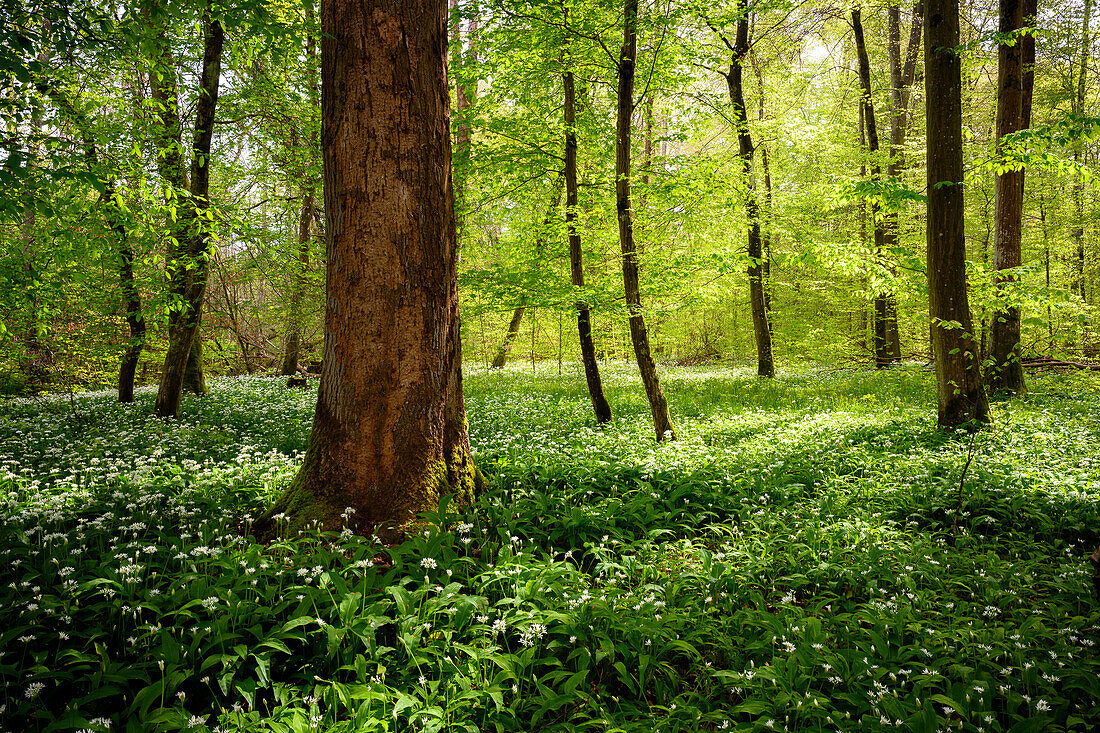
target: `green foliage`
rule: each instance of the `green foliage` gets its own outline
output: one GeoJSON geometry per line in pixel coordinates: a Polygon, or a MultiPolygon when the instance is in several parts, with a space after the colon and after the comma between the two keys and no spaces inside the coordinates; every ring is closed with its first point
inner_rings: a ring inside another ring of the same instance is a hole
{"type": "Polygon", "coordinates": [[[140,392],[135,406],[117,406],[107,394],[9,401],[0,409],[0,550],[12,580],[0,590],[0,722],[23,730],[528,731],[884,730],[1087,730],[1100,711],[1095,633],[1100,618],[1091,599],[1085,555],[1098,541],[1100,386],[1090,374],[1034,378],[1027,400],[998,404],[996,428],[976,437],[974,462],[959,492],[968,442],[935,430],[930,375],[918,369],[832,374],[808,372],[765,382],[728,369],[672,369],[664,378],[683,439],[656,447],[647,434],[646,405],[632,370],[607,364],[604,377],[618,418],[607,428],[594,427],[579,373],[533,378],[516,371],[466,374],[472,443],[494,487],[472,514],[458,514],[445,502],[404,545],[389,548],[355,536],[309,534],[264,547],[246,540],[248,522],[289,480],[303,448],[314,397],[267,378],[216,380],[211,397],[186,402],[179,422],[146,417],[152,394],[140,392]]]}

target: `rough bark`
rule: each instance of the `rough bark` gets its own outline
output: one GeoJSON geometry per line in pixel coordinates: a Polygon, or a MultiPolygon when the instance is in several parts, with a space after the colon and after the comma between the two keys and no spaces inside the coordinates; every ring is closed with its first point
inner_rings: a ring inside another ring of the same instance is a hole
{"type": "Polygon", "coordinates": [[[978,357],[979,348],[974,336],[966,286],[964,220],[961,90],[961,60],[957,50],[959,43],[959,23],[958,0],[927,0],[925,21],[925,80],[927,132],[927,264],[931,333],[937,382],[938,424],[945,428],[988,422],[989,413],[978,357]]]}
{"type": "MultiPolygon", "coordinates": [[[[194,391],[205,390],[205,381],[201,373],[201,348],[192,348],[197,340],[208,275],[209,262],[210,228],[207,220],[209,180],[209,159],[218,94],[224,33],[221,23],[211,18],[208,5],[203,22],[203,64],[200,81],[192,149],[190,195],[183,203],[184,214],[180,223],[178,241],[170,267],[170,294],[179,306],[174,318],[170,318],[168,333],[169,342],[154,409],[156,415],[163,417],[178,417],[181,394],[185,386],[194,391]]],[[[170,98],[166,99],[162,109],[175,108],[170,98]]],[[[178,169],[171,174],[176,177],[182,169],[182,155],[178,169]]],[[[172,79],[173,75],[164,70],[164,79],[172,79]]],[[[174,128],[179,129],[177,113],[174,128]]],[[[172,122],[170,118],[165,125],[166,130],[172,122]]]]}
{"type": "MultiPolygon", "coordinates": [[[[585,284],[581,235],[577,226],[578,189],[577,166],[578,144],[577,140],[575,80],[571,69],[563,73],[564,99],[565,147],[564,173],[566,190],[566,202],[565,217],[569,245],[571,280],[574,287],[583,288],[585,284]]],[[[592,405],[598,424],[610,422],[612,415],[611,408],[605,396],[599,371],[592,332],[590,307],[586,301],[579,299],[576,303],[578,333],[587,386],[592,405]]]]}
{"type": "Polygon", "coordinates": [[[748,121],[743,89],[743,66],[750,49],[749,38],[749,24],[747,0],[740,0],[738,5],[740,16],[737,23],[735,41],[731,48],[731,58],[726,78],[733,119],[737,129],[738,144],[745,186],[745,207],[749,225],[747,237],[749,264],[748,269],[750,300],[757,353],[757,375],[770,378],[775,376],[771,329],[769,322],[765,289],[760,214],[756,194],[753,170],[755,150],[748,127],[748,121]]]}
{"type": "Polygon", "coordinates": [[[650,347],[648,333],[641,305],[638,266],[638,255],[634,237],[633,214],[631,207],[631,140],[637,48],[638,0],[624,0],[624,41],[619,54],[617,75],[616,192],[616,204],[626,304],[629,312],[629,324],[633,349],[650,406],[657,440],[676,439],[667,402],[660,384],[650,347]]]}
{"type": "Polygon", "coordinates": [[[361,531],[376,530],[385,541],[398,540],[415,513],[434,507],[444,492],[458,491],[468,499],[481,482],[471,461],[461,391],[461,355],[458,349],[457,249],[452,181],[446,55],[446,0],[403,0],[396,2],[333,0],[322,5],[322,142],[326,222],[327,280],[324,356],[316,409],[304,464],[286,492],[253,529],[262,536],[287,529],[276,517],[287,515],[290,529],[309,526],[315,519],[325,530],[345,526],[361,531]]]}
{"type": "MultiPolygon", "coordinates": [[[[991,316],[987,349],[986,381],[991,390],[1018,393],[1026,389],[1021,359],[1021,317],[1019,306],[1001,307],[1000,300],[1019,278],[1011,271],[1021,264],[1022,221],[1024,189],[1024,170],[1014,169],[997,174],[995,185],[995,224],[993,248],[994,284],[998,298],[991,316]]],[[[1025,45],[1030,45],[1034,54],[1034,39],[1029,35],[1017,39],[1013,45],[1001,44],[999,48],[998,69],[998,98],[996,118],[996,132],[998,139],[1028,127],[1031,121],[1025,118],[1025,98],[1030,98],[1031,90],[1025,83],[1024,63],[1026,52],[1025,45]]],[[[1035,0],[1000,0],[999,32],[1006,35],[1034,22],[1035,0]]]]}

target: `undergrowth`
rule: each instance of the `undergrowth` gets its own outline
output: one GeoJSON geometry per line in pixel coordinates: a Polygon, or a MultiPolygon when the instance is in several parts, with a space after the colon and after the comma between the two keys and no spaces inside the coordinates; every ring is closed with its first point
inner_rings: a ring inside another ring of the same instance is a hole
{"type": "Polygon", "coordinates": [[[528,375],[519,370],[465,375],[472,444],[493,488],[474,512],[458,513],[446,504],[424,518],[423,532],[397,548],[348,535],[307,535],[266,547],[248,541],[249,523],[289,480],[304,448],[314,398],[265,377],[217,381],[212,396],[187,401],[179,422],[151,418],[151,393],[124,407],[105,393],[0,403],[0,553],[10,572],[0,591],[0,728],[8,730],[391,731],[1091,731],[1100,717],[1099,621],[1086,556],[1100,541],[1100,381],[1087,374],[1034,378],[1028,398],[994,404],[996,424],[971,440],[935,430],[930,376],[916,367],[883,372],[797,373],[768,382],[726,369],[671,369],[665,378],[680,441],[654,445],[644,397],[631,368],[617,367],[604,375],[617,419],[601,429],[593,421],[579,369],[528,375]],[[975,457],[959,488],[968,449],[975,457]]]}

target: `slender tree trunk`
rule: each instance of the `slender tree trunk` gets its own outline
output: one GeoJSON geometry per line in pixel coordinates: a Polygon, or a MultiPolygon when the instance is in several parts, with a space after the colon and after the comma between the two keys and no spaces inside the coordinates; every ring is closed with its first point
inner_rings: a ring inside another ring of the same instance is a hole
{"type": "MultiPolygon", "coordinates": [[[[888,51],[890,59],[891,83],[891,121],[889,157],[886,170],[887,178],[898,181],[906,167],[904,156],[904,147],[907,134],[911,88],[914,82],[917,61],[919,56],[924,9],[922,0],[917,0],[913,7],[909,34],[904,59],[901,54],[900,21],[900,10],[895,2],[888,7],[888,51]]],[[[891,361],[898,361],[901,357],[900,335],[896,294],[888,291],[885,295],[884,311],[885,317],[884,342],[884,356],[891,361]]],[[[884,226],[883,245],[886,252],[891,252],[899,246],[899,224],[897,211],[893,209],[883,214],[884,226]]]]}
{"type": "MultiPolygon", "coordinates": [[[[567,70],[563,75],[564,97],[566,206],[565,217],[568,234],[572,286],[581,290],[585,286],[581,236],[577,226],[578,189],[577,170],[578,145],[577,140],[575,82],[572,70],[567,70]]],[[[592,333],[590,308],[586,300],[580,299],[576,302],[578,333],[587,386],[597,423],[601,424],[610,422],[613,414],[604,393],[598,366],[592,333]]]]}
{"type": "Polygon", "coordinates": [[[399,539],[415,513],[435,507],[442,493],[456,491],[469,499],[480,480],[470,458],[465,415],[461,394],[455,227],[446,71],[446,0],[403,0],[396,2],[333,0],[322,5],[322,143],[325,177],[327,280],[324,360],[310,440],[302,468],[286,492],[253,529],[262,536],[280,531],[276,516],[287,514],[291,530],[317,521],[324,529],[348,526],[361,531],[375,530],[386,542],[399,539]]]}
{"type": "MultiPolygon", "coordinates": [[[[514,342],[518,335],[524,314],[527,308],[529,298],[526,292],[521,298],[520,302],[515,308],[504,339],[499,346],[489,368],[498,369],[504,368],[514,342]]],[[[544,216],[541,229],[536,235],[534,248],[536,264],[541,262],[552,220],[560,205],[561,194],[560,185],[565,175],[561,175],[554,185],[554,197],[544,216]]]]}
{"type": "Polygon", "coordinates": [[[302,204],[298,226],[298,251],[289,307],[287,335],[284,347],[284,354],[280,372],[281,376],[291,376],[297,372],[300,346],[300,336],[302,328],[302,307],[308,282],[308,275],[310,260],[310,242],[312,237],[311,226],[313,214],[315,191],[311,184],[302,190],[302,204]]]}
{"type": "Polygon", "coordinates": [[[524,313],[526,309],[527,298],[524,296],[514,310],[508,326],[507,332],[503,341],[498,348],[496,353],[491,363],[490,367],[494,369],[503,369],[509,355],[514,342],[518,335],[524,313]]]}
{"type": "MultiPolygon", "coordinates": [[[[1011,271],[1021,264],[1022,221],[1024,190],[1024,172],[1021,168],[1006,171],[996,176],[995,201],[995,226],[993,252],[994,286],[998,297],[991,318],[987,354],[989,366],[985,374],[989,389],[1017,393],[1025,390],[1025,382],[1021,359],[1021,319],[1019,307],[1014,305],[1003,307],[1000,302],[1019,278],[1011,271]]],[[[1026,57],[1025,44],[1034,48],[1033,37],[1028,35],[1016,39],[1013,45],[1001,44],[999,49],[996,133],[999,140],[1010,134],[1029,127],[1030,121],[1024,117],[1026,97],[1030,97],[1031,91],[1025,84],[1024,62],[1026,57]]],[[[1000,0],[999,33],[1009,34],[1034,22],[1035,0],[1000,0]]]]}
{"type": "Polygon", "coordinates": [[[209,270],[210,227],[207,221],[209,178],[209,159],[219,84],[224,32],[220,21],[211,19],[209,5],[204,15],[203,32],[204,56],[196,111],[194,140],[192,153],[190,197],[180,229],[179,256],[172,269],[170,291],[181,305],[178,317],[169,322],[169,343],[155,405],[155,414],[161,417],[178,417],[181,393],[185,385],[193,391],[205,390],[205,381],[201,374],[201,341],[196,345],[209,270]]]}
{"type": "Polygon", "coordinates": [[[959,19],[958,0],[927,0],[925,20],[925,66],[927,141],[927,263],[931,332],[938,392],[938,425],[947,428],[989,421],[989,412],[978,359],[978,344],[974,338],[966,285],[965,256],[961,95],[961,60],[957,50],[959,43],[959,19]]]}
{"type": "Polygon", "coordinates": [[[1051,254],[1050,241],[1046,218],[1045,201],[1040,188],[1039,209],[1044,248],[1045,287],[1047,304],[1046,308],[1048,337],[1048,352],[1050,356],[1054,357],[1055,341],[1052,308],[1050,302],[1051,275],[1050,274],[1051,254]]]}
{"type": "Polygon", "coordinates": [[[626,304],[629,312],[630,333],[634,352],[650,406],[657,440],[676,439],[667,402],[659,381],[655,364],[651,353],[647,329],[641,305],[637,253],[634,239],[633,214],[631,207],[631,125],[634,108],[634,93],[637,39],[638,0],[624,0],[624,39],[618,62],[616,160],[616,204],[626,304]]]}
{"type": "MultiPolygon", "coordinates": [[[[280,370],[281,376],[291,376],[297,372],[298,366],[302,325],[302,307],[308,285],[310,257],[310,245],[313,235],[311,226],[315,215],[316,186],[309,171],[303,170],[301,174],[304,183],[300,190],[302,202],[298,225],[298,252],[291,293],[283,360],[280,370]]],[[[310,128],[308,139],[311,159],[317,143],[315,110],[320,98],[319,80],[314,73],[314,62],[316,58],[316,43],[311,33],[306,40],[307,69],[309,74],[310,128]]],[[[314,18],[312,8],[307,4],[307,19],[312,28],[314,18]]]]}
{"type": "MultiPolygon", "coordinates": [[[[1086,273],[1085,216],[1084,204],[1085,184],[1079,181],[1073,187],[1073,199],[1077,224],[1072,235],[1076,244],[1076,256],[1075,260],[1076,270],[1075,283],[1083,303],[1087,303],[1086,273]]],[[[1092,0],[1084,0],[1079,67],[1076,94],[1073,100],[1073,112],[1078,115],[1085,115],[1087,69],[1090,58],[1090,25],[1092,0]]],[[[1081,157],[1081,143],[1074,145],[1074,161],[1079,164],[1081,157]]]]}
{"type": "MultiPolygon", "coordinates": [[[[856,44],[861,90],[860,104],[862,109],[868,150],[872,158],[870,169],[872,180],[881,182],[882,172],[877,158],[880,147],[872,94],[869,62],[861,20],[861,9],[853,8],[851,12],[852,23],[856,44]]],[[[888,367],[900,357],[900,344],[894,345],[897,340],[896,309],[891,309],[892,294],[884,291],[876,294],[874,301],[873,339],[875,366],[880,369],[888,367]]],[[[885,259],[887,224],[877,203],[872,203],[871,212],[876,256],[881,260],[885,259]]]]}
{"type": "Polygon", "coordinates": [[[60,90],[51,87],[44,90],[61,110],[67,115],[79,131],[84,149],[84,157],[89,173],[98,177],[104,186],[97,201],[103,211],[106,224],[115,235],[117,240],[118,269],[120,280],[120,289],[126,314],[129,336],[120,364],[118,383],[118,401],[124,403],[133,402],[136,368],[145,340],[146,327],[141,306],[140,293],[136,285],[133,268],[135,257],[126,225],[120,210],[121,198],[113,175],[101,174],[98,150],[88,120],[60,90]]]}
{"type": "Polygon", "coordinates": [[[757,352],[758,376],[773,378],[775,374],[771,335],[764,284],[763,254],[759,208],[756,197],[753,169],[754,148],[749,130],[742,82],[744,61],[750,50],[748,31],[749,22],[747,0],[739,0],[738,6],[740,14],[737,24],[736,37],[726,78],[737,134],[745,184],[745,207],[749,225],[748,234],[749,279],[750,301],[757,352]]]}
{"type": "MultiPolygon", "coordinates": [[[[770,335],[774,336],[773,292],[771,274],[771,252],[774,235],[773,196],[769,149],[767,145],[759,144],[764,187],[764,194],[761,227],[762,257],[762,274],[764,297],[764,306],[770,335]]],[[[759,87],[758,120],[762,122],[765,120],[765,89],[763,71],[757,60],[756,55],[750,51],[750,56],[759,87]]]]}
{"type": "MultiPolygon", "coordinates": [[[[460,499],[472,503],[485,484],[483,476],[473,463],[469,441],[462,381],[462,333],[456,282],[453,303],[453,340],[449,343],[451,366],[445,411],[445,451],[448,484],[460,499]]],[[[470,119],[477,96],[477,78],[461,80],[456,91],[456,104],[459,120],[456,127],[455,160],[449,161],[452,173],[452,208],[455,212],[455,244],[454,255],[456,267],[461,258],[461,252],[467,221],[466,183],[471,158],[471,132],[470,119]]],[[[467,68],[476,67],[479,23],[476,5],[467,26],[470,48],[467,58],[467,68]]],[[[455,30],[456,53],[463,52],[457,26],[455,30]]],[[[446,5],[440,2],[445,28],[447,19],[446,5]]],[[[446,50],[442,59],[446,66],[446,50]]],[[[449,148],[446,156],[452,157],[449,148]]]]}
{"type": "MultiPolygon", "coordinates": [[[[31,193],[25,203],[25,210],[20,234],[21,244],[21,268],[27,296],[27,320],[23,334],[24,353],[21,368],[30,385],[43,385],[48,379],[48,368],[52,361],[52,353],[41,343],[40,332],[42,328],[38,288],[36,284],[42,276],[39,270],[37,209],[31,193]]],[[[38,167],[40,153],[38,136],[41,132],[41,107],[35,101],[31,106],[28,174],[38,167]]],[[[48,20],[43,22],[44,45],[37,57],[38,63],[43,66],[49,63],[51,57],[49,44],[44,39],[49,36],[50,24],[48,20]]],[[[35,176],[29,175],[27,180],[32,182],[35,176]]]]}

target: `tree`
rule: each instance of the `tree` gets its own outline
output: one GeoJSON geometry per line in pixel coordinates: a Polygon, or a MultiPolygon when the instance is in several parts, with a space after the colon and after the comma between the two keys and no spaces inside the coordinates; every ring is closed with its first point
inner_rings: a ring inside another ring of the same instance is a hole
{"type": "Polygon", "coordinates": [[[470,458],[461,382],[456,267],[457,257],[446,68],[446,0],[404,0],[399,3],[332,1],[322,6],[322,146],[326,221],[327,285],[324,358],[316,409],[305,460],[292,484],[253,529],[266,536],[279,529],[276,516],[288,514],[293,528],[317,520],[323,527],[352,526],[361,530],[375,529],[384,540],[400,538],[404,524],[450,491],[469,501],[482,482],[470,458]]]}
{"type": "MultiPolygon", "coordinates": [[[[1006,166],[1002,163],[996,176],[993,255],[994,283],[999,298],[992,315],[987,351],[989,362],[986,372],[988,386],[994,390],[1016,393],[1025,390],[1024,374],[1020,358],[1021,323],[1020,308],[1015,305],[1001,305],[1010,296],[1010,284],[1019,280],[1012,270],[1021,264],[1022,221],[1024,198],[1024,170],[1017,165],[1006,166]]],[[[1030,34],[1018,35],[1026,24],[1034,22],[1035,0],[1000,0],[999,30],[1001,37],[998,54],[998,93],[996,119],[996,133],[999,141],[1016,132],[1029,127],[1033,75],[1025,74],[1025,57],[1030,56],[1032,65],[1034,61],[1034,39],[1030,34]]]]}
{"type": "MultiPolygon", "coordinates": [[[[914,81],[923,24],[923,0],[916,0],[913,8],[909,35],[904,60],[902,56],[900,32],[900,10],[895,2],[888,7],[888,50],[891,80],[891,120],[889,157],[886,168],[887,178],[892,182],[897,182],[905,169],[904,148],[908,128],[910,93],[914,81]]],[[[883,314],[884,327],[881,332],[884,349],[883,357],[890,362],[900,359],[901,353],[897,297],[893,291],[883,295],[881,309],[876,302],[875,312],[883,314]]],[[[887,254],[898,248],[899,232],[898,210],[890,206],[884,215],[883,248],[887,254]]],[[[880,333],[876,323],[876,339],[880,333]]]]}
{"type": "MultiPolygon", "coordinates": [[[[298,222],[298,246],[297,259],[291,287],[287,329],[284,345],[284,351],[280,374],[284,376],[291,376],[297,372],[302,328],[302,310],[309,279],[310,245],[313,238],[312,227],[315,211],[316,183],[308,163],[302,166],[305,170],[301,172],[300,197],[302,202],[298,222]]],[[[306,72],[309,77],[308,86],[308,97],[310,116],[308,143],[309,150],[313,151],[316,144],[316,116],[314,112],[319,101],[319,87],[316,72],[316,45],[312,28],[310,28],[306,40],[306,72]]],[[[307,6],[306,17],[311,27],[316,20],[311,6],[307,6]]],[[[296,142],[297,134],[292,136],[296,142]]]]}
{"type": "MultiPolygon", "coordinates": [[[[573,287],[583,288],[585,284],[581,237],[577,223],[577,210],[578,204],[576,102],[574,71],[567,65],[563,73],[565,137],[564,173],[566,189],[566,202],[565,217],[568,234],[571,280],[573,287]]],[[[578,334],[589,395],[598,423],[605,423],[611,420],[612,415],[610,406],[604,394],[592,334],[590,306],[580,298],[576,303],[578,334]]],[[[566,9],[565,22],[569,23],[566,9]]]]}
{"type": "Polygon", "coordinates": [[[747,0],[738,0],[738,15],[734,41],[732,45],[723,33],[718,34],[730,53],[729,69],[724,73],[738,141],[738,147],[745,187],[745,210],[748,221],[747,241],[749,264],[748,271],[751,308],[755,341],[757,348],[757,375],[770,378],[775,376],[771,327],[769,322],[768,301],[765,286],[765,271],[759,205],[757,201],[753,171],[755,149],[749,129],[743,86],[743,67],[751,48],[749,37],[749,13],[747,0]]]}
{"type": "Polygon", "coordinates": [[[638,269],[638,254],[634,238],[633,213],[631,206],[631,141],[632,119],[635,108],[634,90],[637,53],[638,0],[624,0],[624,38],[617,64],[616,187],[616,206],[624,285],[632,345],[651,410],[657,440],[676,439],[667,402],[660,384],[650,347],[648,333],[641,305],[638,269]]]}
{"type": "Polygon", "coordinates": [[[151,72],[152,87],[161,115],[165,138],[163,150],[162,179],[177,192],[188,190],[188,195],[182,203],[184,211],[171,248],[169,265],[170,291],[177,307],[169,321],[169,340],[154,410],[159,417],[178,417],[181,394],[188,371],[192,374],[193,386],[202,392],[204,385],[195,370],[201,369],[201,348],[198,334],[207,282],[211,236],[208,193],[209,189],[210,151],[219,86],[224,34],[221,21],[213,18],[208,3],[203,16],[203,57],[192,147],[190,187],[183,178],[182,148],[179,142],[180,126],[172,57],[163,33],[160,39],[162,45],[160,63],[151,72]]]}
{"type": "MultiPolygon", "coordinates": [[[[872,181],[881,184],[881,166],[878,160],[879,140],[871,86],[870,67],[864,36],[860,8],[856,7],[851,10],[851,19],[856,45],[861,90],[860,105],[860,117],[863,122],[868,151],[872,157],[871,166],[872,181]]],[[[876,294],[874,301],[873,341],[875,366],[880,369],[888,366],[900,357],[900,346],[897,342],[896,303],[892,320],[890,316],[890,295],[884,292],[876,294]]],[[[871,210],[876,255],[882,257],[885,245],[886,223],[877,201],[872,203],[871,210]]]]}
{"type": "Polygon", "coordinates": [[[989,421],[989,414],[966,288],[961,95],[961,61],[959,53],[959,23],[958,0],[928,0],[925,16],[925,79],[927,134],[927,269],[931,331],[938,394],[938,425],[947,428],[989,421]]]}

